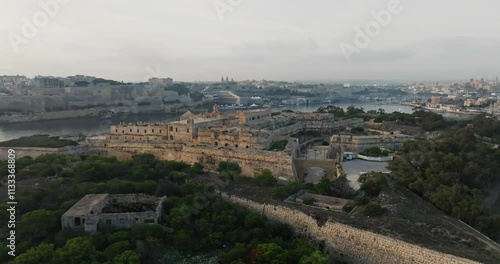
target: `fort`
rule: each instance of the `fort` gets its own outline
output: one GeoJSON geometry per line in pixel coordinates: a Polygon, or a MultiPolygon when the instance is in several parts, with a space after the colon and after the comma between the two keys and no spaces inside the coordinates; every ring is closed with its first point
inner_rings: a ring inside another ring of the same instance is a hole
{"type": "Polygon", "coordinates": [[[218,106],[214,105],[212,112],[194,114],[188,111],[176,121],[165,123],[124,123],[111,127],[105,142],[100,145],[108,154],[122,158],[128,158],[132,155],[148,153],[154,155],[159,159],[180,161],[192,164],[197,162],[203,164],[208,170],[216,170],[218,165],[222,161],[238,163],[242,169],[242,176],[252,177],[265,169],[270,169],[275,177],[287,181],[301,181],[309,168],[316,167],[324,170],[326,177],[333,178],[343,176],[341,161],[344,151],[360,151],[373,146],[398,150],[403,143],[414,138],[402,134],[378,133],[373,132],[369,135],[339,134],[344,130],[354,127],[364,126],[364,120],[359,118],[335,121],[334,115],[329,113],[310,113],[286,111],[272,114],[271,109],[258,109],[224,114],[220,112],[218,106]],[[320,156],[307,154],[314,144],[326,143],[326,148],[320,156]],[[279,150],[270,150],[271,146],[277,141],[287,141],[286,148],[279,150]]]}
{"type": "Polygon", "coordinates": [[[222,161],[237,162],[242,169],[242,176],[252,177],[265,169],[270,169],[275,177],[287,181],[297,181],[302,179],[303,171],[309,166],[316,166],[324,168],[330,178],[341,176],[339,167],[340,155],[335,149],[330,148],[322,161],[318,160],[307,162],[308,158],[302,157],[301,153],[305,152],[314,142],[327,142],[332,134],[353,126],[363,124],[363,119],[354,119],[335,121],[333,114],[325,113],[312,113],[290,112],[272,113],[270,109],[259,109],[247,111],[240,111],[230,114],[221,114],[216,104],[211,112],[196,115],[190,112],[186,112],[176,121],[165,123],[124,123],[110,128],[110,132],[100,146],[110,155],[124,159],[136,154],[149,153],[162,160],[174,160],[190,163],[200,163],[210,170],[216,170],[218,165],[222,161]],[[280,150],[270,150],[273,143],[284,140],[288,142],[285,148],[280,150]]]}

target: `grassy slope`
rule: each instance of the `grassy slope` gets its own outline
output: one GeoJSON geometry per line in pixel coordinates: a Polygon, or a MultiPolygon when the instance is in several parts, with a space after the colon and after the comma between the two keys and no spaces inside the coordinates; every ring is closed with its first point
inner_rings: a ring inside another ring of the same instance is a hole
{"type": "Polygon", "coordinates": [[[78,143],[71,140],[59,139],[59,137],[53,137],[46,135],[34,135],[36,136],[22,137],[18,139],[0,142],[0,147],[28,147],[51,148],[59,148],[67,146],[71,146],[78,145],[78,143]]]}

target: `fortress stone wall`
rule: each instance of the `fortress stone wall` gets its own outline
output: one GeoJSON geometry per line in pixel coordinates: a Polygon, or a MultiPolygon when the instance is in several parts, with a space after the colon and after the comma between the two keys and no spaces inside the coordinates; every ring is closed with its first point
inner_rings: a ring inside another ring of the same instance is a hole
{"type": "Polygon", "coordinates": [[[316,220],[302,212],[298,211],[282,206],[260,204],[250,200],[232,196],[222,193],[223,198],[232,203],[243,206],[260,213],[273,220],[288,224],[297,232],[307,235],[319,241],[324,241],[329,248],[337,250],[348,255],[357,263],[373,263],[377,264],[400,263],[442,264],[455,263],[479,263],[470,260],[442,253],[411,244],[398,240],[341,224],[328,221],[322,227],[318,226],[316,220]]]}
{"type": "Polygon", "coordinates": [[[238,149],[207,146],[188,145],[179,143],[156,143],[146,142],[142,143],[138,142],[134,143],[108,142],[106,148],[108,155],[116,156],[121,159],[129,158],[131,155],[145,153],[152,154],[159,159],[164,160],[173,160],[185,162],[191,164],[198,162],[204,165],[207,169],[216,170],[220,161],[228,161],[238,163],[242,169],[242,176],[251,177],[265,169],[270,169],[275,177],[281,177],[293,181],[297,181],[297,176],[293,169],[293,158],[285,153],[264,151],[248,149],[238,149]]]}

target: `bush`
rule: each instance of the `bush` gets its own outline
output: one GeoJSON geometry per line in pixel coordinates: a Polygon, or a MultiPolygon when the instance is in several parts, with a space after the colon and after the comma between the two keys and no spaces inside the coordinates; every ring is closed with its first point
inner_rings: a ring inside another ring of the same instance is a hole
{"type": "Polygon", "coordinates": [[[352,201],[348,201],[342,208],[343,211],[349,213],[347,212],[351,212],[356,206],[356,203],[352,201]]]}
{"type": "Polygon", "coordinates": [[[370,199],[368,197],[364,196],[359,196],[355,197],[354,201],[356,205],[361,206],[368,204],[370,201],[370,199]]]}
{"type": "Polygon", "coordinates": [[[257,185],[262,186],[266,186],[270,187],[276,184],[277,180],[272,174],[272,172],[268,169],[264,169],[261,174],[257,175],[254,179],[254,181],[257,185]]]}
{"type": "Polygon", "coordinates": [[[374,180],[371,179],[362,184],[360,189],[366,193],[367,194],[374,197],[378,196],[381,191],[381,184],[378,182],[374,180]]]}
{"type": "Polygon", "coordinates": [[[303,200],[303,204],[308,205],[314,205],[314,204],[317,200],[313,198],[307,198],[303,200]]]}
{"type": "Polygon", "coordinates": [[[286,147],[288,143],[288,140],[281,140],[273,143],[273,144],[269,150],[274,151],[281,151],[285,150],[286,147]]]}
{"type": "Polygon", "coordinates": [[[367,150],[361,152],[362,156],[363,155],[374,157],[380,157],[382,154],[382,150],[378,147],[373,147],[366,149],[367,150]]]}
{"type": "Polygon", "coordinates": [[[384,210],[379,204],[371,202],[372,203],[367,204],[363,209],[363,214],[366,216],[379,216],[383,214],[384,210]]]}

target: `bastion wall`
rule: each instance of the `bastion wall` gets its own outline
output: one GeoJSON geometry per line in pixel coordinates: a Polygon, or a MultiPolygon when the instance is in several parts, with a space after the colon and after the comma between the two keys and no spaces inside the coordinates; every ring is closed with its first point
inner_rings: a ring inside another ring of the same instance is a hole
{"type": "Polygon", "coordinates": [[[319,241],[324,241],[328,247],[344,253],[353,259],[357,263],[372,263],[376,264],[399,263],[443,264],[454,263],[479,263],[470,260],[442,253],[428,249],[399,240],[377,234],[334,222],[328,221],[322,226],[318,226],[316,220],[305,213],[282,206],[264,204],[260,204],[250,200],[232,196],[222,193],[221,196],[229,202],[246,207],[254,211],[261,213],[271,219],[277,221],[290,225],[296,232],[307,235],[319,241]]]}
{"type": "Polygon", "coordinates": [[[176,143],[132,143],[108,142],[106,150],[110,156],[115,156],[120,159],[130,158],[134,154],[141,154],[145,153],[152,154],[157,158],[163,160],[173,160],[185,162],[191,164],[198,162],[202,164],[209,170],[216,170],[220,161],[233,162],[238,163],[242,169],[242,175],[248,177],[253,177],[258,173],[265,169],[270,169],[276,178],[281,177],[285,178],[290,181],[297,181],[297,176],[293,169],[293,158],[285,153],[245,149],[218,148],[209,146],[192,146],[176,143]]]}

